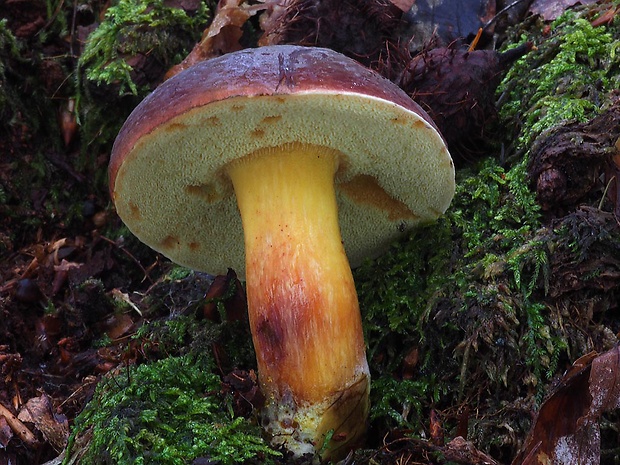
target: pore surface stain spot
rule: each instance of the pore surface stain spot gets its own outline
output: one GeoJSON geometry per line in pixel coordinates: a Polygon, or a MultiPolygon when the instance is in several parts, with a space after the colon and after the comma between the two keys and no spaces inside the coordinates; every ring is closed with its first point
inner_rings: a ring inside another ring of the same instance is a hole
{"type": "Polygon", "coordinates": [[[213,184],[209,183],[210,184],[194,185],[189,185],[185,187],[186,193],[192,196],[197,196],[208,202],[213,202],[219,199],[220,196],[217,190],[213,184]]]}
{"type": "Polygon", "coordinates": [[[349,197],[358,204],[371,206],[379,209],[385,212],[390,220],[405,219],[416,219],[417,217],[405,204],[389,195],[379,184],[376,179],[368,175],[358,175],[348,181],[339,185],[339,188],[349,197]]]}
{"type": "Polygon", "coordinates": [[[168,235],[161,241],[161,245],[163,249],[172,249],[180,245],[180,241],[178,237],[170,235],[168,235]]]}

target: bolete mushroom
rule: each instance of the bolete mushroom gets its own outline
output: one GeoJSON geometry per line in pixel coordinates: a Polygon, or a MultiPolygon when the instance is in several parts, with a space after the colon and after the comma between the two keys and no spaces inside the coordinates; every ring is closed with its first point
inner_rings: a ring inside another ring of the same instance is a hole
{"type": "Polygon", "coordinates": [[[418,223],[434,220],[446,210],[454,193],[454,167],[441,136],[425,112],[394,84],[345,56],[327,49],[279,45],[230,53],[198,64],[162,84],[133,111],[121,130],[113,148],[109,170],[111,194],[120,217],[139,239],[175,262],[197,270],[221,274],[230,266],[246,279],[250,323],[257,359],[260,386],[266,398],[261,420],[273,443],[284,446],[298,455],[324,450],[323,458],[339,456],[363,437],[368,411],[369,376],[359,308],[350,266],[381,253],[388,244],[418,223]]]}

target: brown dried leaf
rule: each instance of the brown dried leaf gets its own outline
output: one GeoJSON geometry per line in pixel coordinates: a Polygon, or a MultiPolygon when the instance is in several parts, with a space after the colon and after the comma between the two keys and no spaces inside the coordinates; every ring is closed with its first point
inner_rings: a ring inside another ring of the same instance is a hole
{"type": "Polygon", "coordinates": [[[552,1],[546,0],[534,0],[530,6],[529,12],[534,15],[539,15],[546,21],[552,21],[556,19],[565,11],[574,6],[579,4],[586,5],[597,3],[598,0],[556,0],[552,1]]]}
{"type": "Polygon", "coordinates": [[[441,450],[446,460],[463,464],[476,465],[499,465],[498,462],[486,454],[478,450],[471,441],[467,441],[462,437],[456,437],[444,447],[441,450]]]}
{"type": "Polygon", "coordinates": [[[616,346],[615,348],[601,355],[593,360],[591,370],[589,392],[592,399],[589,415],[597,418],[603,413],[613,409],[620,408],[620,347],[616,346]]]}
{"type": "Polygon", "coordinates": [[[217,301],[223,297],[226,293],[230,284],[230,281],[226,275],[217,275],[214,279],[206,294],[205,298],[206,302],[203,307],[203,313],[204,317],[214,322],[219,323],[221,320],[220,316],[217,310],[217,301]]]}
{"type": "Polygon", "coordinates": [[[243,321],[247,316],[247,301],[244,289],[234,270],[229,269],[227,275],[218,275],[214,280],[205,297],[206,302],[203,308],[203,315],[207,318],[216,322],[220,322],[220,316],[217,312],[217,302],[221,300],[223,301],[227,321],[243,321]]]}
{"type": "Polygon", "coordinates": [[[115,314],[106,319],[104,323],[106,335],[112,340],[116,340],[127,334],[134,329],[134,321],[129,315],[125,313],[115,314]]]}
{"type": "Polygon", "coordinates": [[[263,5],[249,5],[239,0],[220,0],[214,18],[210,25],[204,32],[201,40],[183,61],[169,70],[164,79],[168,79],[199,62],[234,51],[240,50],[242,47],[239,41],[243,33],[242,27],[249,18],[258,12],[267,8],[263,5]]]}
{"type": "Polygon", "coordinates": [[[266,0],[264,3],[266,8],[259,18],[260,29],[266,32],[258,40],[258,46],[265,46],[277,44],[279,43],[280,39],[279,33],[277,32],[287,13],[289,12],[296,2],[295,0],[266,0]]]}
{"type": "Polygon", "coordinates": [[[553,393],[543,404],[523,449],[512,462],[513,465],[545,465],[553,463],[578,463],[584,465],[592,465],[600,463],[600,435],[598,421],[603,412],[620,407],[620,346],[598,356],[594,353],[587,354],[576,361],[553,393]]]}
{"type": "Polygon", "coordinates": [[[29,399],[24,408],[20,413],[18,417],[21,421],[32,422],[57,452],[60,452],[66,445],[69,435],[69,431],[67,418],[63,415],[58,415],[53,412],[52,399],[44,392],[41,396],[29,399]]]}
{"type": "Polygon", "coordinates": [[[438,414],[436,410],[432,409],[430,413],[430,440],[433,445],[438,446],[444,446],[444,432],[441,421],[438,414]]]}

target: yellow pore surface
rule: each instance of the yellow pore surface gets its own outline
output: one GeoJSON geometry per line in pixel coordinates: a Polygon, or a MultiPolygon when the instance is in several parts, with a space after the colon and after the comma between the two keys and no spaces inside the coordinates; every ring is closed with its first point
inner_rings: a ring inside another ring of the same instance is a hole
{"type": "Polygon", "coordinates": [[[337,393],[353,382],[366,368],[363,337],[357,297],[349,264],[341,240],[334,183],[338,160],[338,151],[314,145],[287,144],[278,148],[263,149],[229,164],[226,170],[232,180],[243,224],[246,254],[246,276],[249,311],[261,382],[267,396],[278,397],[292,394],[297,403],[322,401],[328,395],[337,393]]]}

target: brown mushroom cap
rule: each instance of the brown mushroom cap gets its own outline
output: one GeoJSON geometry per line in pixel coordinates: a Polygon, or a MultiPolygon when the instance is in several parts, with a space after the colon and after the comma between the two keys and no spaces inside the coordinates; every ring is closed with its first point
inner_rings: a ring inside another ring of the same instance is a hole
{"type": "Polygon", "coordinates": [[[341,154],[335,180],[342,237],[351,265],[356,267],[364,258],[377,256],[395,239],[417,224],[434,220],[447,209],[455,189],[453,163],[441,136],[427,114],[397,86],[351,59],[327,49],[277,45],[232,53],[200,63],[165,82],[142,102],[129,117],[115,141],[109,167],[110,190],[118,212],[131,231],[145,243],[181,265],[213,273],[223,273],[229,266],[244,274],[244,237],[234,193],[223,167],[230,161],[268,147],[284,147],[288,144],[307,144],[332,148],[341,154]]]}

